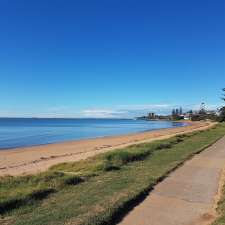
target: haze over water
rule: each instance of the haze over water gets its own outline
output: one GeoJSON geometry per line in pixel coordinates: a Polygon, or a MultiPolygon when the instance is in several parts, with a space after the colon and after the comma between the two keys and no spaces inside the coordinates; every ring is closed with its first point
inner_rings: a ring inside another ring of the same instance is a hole
{"type": "Polygon", "coordinates": [[[126,134],[147,131],[158,129],[175,127],[176,126],[184,126],[186,123],[176,123],[168,121],[145,121],[141,120],[121,119],[44,119],[22,118],[0,118],[0,149],[9,149],[13,148],[37,145],[53,143],[99,137],[126,134]]]}

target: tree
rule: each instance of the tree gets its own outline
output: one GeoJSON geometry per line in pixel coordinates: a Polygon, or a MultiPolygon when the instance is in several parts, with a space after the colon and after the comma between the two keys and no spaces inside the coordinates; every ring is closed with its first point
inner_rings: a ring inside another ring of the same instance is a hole
{"type": "Polygon", "coordinates": [[[225,100],[225,88],[222,89],[224,92],[222,99],[224,102],[225,100]]]}
{"type": "MultiPolygon", "coordinates": [[[[219,120],[222,121],[220,122],[225,121],[225,106],[224,106],[222,107],[221,107],[219,111],[220,113],[219,120]]],[[[223,94],[222,100],[225,101],[225,88],[222,89],[224,93],[223,94]]]]}
{"type": "Polygon", "coordinates": [[[219,111],[220,113],[219,120],[220,122],[224,122],[225,120],[225,106],[223,107],[221,107],[219,111]]]}
{"type": "Polygon", "coordinates": [[[206,103],[202,102],[200,107],[199,114],[204,115],[206,114],[205,105],[205,104],[206,103]]]}

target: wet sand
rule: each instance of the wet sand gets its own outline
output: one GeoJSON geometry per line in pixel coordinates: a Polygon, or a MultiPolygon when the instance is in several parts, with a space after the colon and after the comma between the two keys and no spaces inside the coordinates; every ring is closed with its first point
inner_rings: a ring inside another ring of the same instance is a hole
{"type": "Polygon", "coordinates": [[[194,131],[207,129],[216,123],[204,122],[189,122],[189,126],[172,128],[157,130],[126,135],[115,136],[81,140],[75,141],[70,141],[62,143],[50,144],[30,147],[18,148],[11,150],[0,150],[0,176],[7,175],[20,175],[31,174],[43,171],[47,169],[51,166],[60,163],[65,162],[78,161],[89,157],[94,155],[115,149],[135,144],[157,140],[165,139],[179,134],[192,132],[194,131]]]}

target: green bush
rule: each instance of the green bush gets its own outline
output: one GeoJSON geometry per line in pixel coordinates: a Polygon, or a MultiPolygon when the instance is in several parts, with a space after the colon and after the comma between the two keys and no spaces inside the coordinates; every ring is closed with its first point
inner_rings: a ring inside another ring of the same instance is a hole
{"type": "Polygon", "coordinates": [[[76,185],[82,182],[84,182],[84,179],[80,178],[82,177],[76,176],[69,176],[71,177],[66,177],[64,180],[64,184],[67,185],[76,185]]]}

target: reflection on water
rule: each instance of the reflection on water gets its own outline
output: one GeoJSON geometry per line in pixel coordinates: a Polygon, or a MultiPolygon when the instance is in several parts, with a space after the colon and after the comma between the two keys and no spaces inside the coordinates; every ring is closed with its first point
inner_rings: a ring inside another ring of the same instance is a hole
{"type": "Polygon", "coordinates": [[[187,125],[184,123],[179,123],[167,121],[146,121],[140,120],[118,119],[35,119],[31,118],[27,119],[21,118],[0,118],[0,149],[20,147],[52,143],[61,142],[71,140],[77,140],[81,139],[124,134],[147,131],[151,130],[181,126],[187,125]]]}

